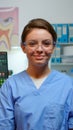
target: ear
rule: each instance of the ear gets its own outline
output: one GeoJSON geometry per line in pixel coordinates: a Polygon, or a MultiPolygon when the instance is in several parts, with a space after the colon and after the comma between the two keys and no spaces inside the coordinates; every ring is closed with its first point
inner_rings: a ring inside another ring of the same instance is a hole
{"type": "Polygon", "coordinates": [[[53,48],[52,54],[53,54],[56,48],[54,45],[53,48]]]}
{"type": "Polygon", "coordinates": [[[26,53],[26,49],[25,45],[21,45],[21,47],[24,53],[26,53]]]}

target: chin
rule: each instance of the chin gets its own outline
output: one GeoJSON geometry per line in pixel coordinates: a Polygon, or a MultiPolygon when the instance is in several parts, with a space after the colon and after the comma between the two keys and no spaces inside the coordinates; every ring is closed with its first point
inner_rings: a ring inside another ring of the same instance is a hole
{"type": "Polygon", "coordinates": [[[48,63],[39,63],[41,62],[33,64],[37,67],[42,67],[48,65],[48,63]]]}

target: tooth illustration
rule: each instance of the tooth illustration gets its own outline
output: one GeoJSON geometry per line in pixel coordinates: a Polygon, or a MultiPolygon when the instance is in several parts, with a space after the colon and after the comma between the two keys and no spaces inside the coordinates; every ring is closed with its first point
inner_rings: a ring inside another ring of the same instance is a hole
{"type": "Polygon", "coordinates": [[[9,50],[11,48],[11,44],[10,40],[12,35],[14,23],[12,18],[8,18],[4,20],[0,20],[0,45],[1,43],[4,44],[2,43],[6,44],[5,47],[6,45],[9,50]]]}

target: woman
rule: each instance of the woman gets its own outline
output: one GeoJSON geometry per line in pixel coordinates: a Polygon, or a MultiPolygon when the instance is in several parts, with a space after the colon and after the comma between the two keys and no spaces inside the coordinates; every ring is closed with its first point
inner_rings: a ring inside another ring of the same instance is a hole
{"type": "Polygon", "coordinates": [[[57,35],[51,24],[47,21],[43,19],[39,18],[35,19],[32,19],[24,28],[21,37],[21,47],[24,53],[26,53],[28,60],[28,68],[22,72],[19,73],[12,76],[5,81],[5,82],[2,86],[0,92],[0,130],[73,130],[73,88],[72,79],[68,76],[55,70],[51,70],[48,63],[55,48],[56,41],[57,39],[57,35]]]}

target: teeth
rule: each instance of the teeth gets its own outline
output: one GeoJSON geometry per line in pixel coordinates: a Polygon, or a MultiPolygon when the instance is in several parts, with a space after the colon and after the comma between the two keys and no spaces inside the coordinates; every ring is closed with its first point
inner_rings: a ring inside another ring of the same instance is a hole
{"type": "Polygon", "coordinates": [[[13,26],[14,26],[13,22],[11,23],[10,23],[5,26],[3,25],[5,24],[0,23],[0,45],[4,43],[7,48],[10,49],[11,47],[11,43],[10,45],[11,42],[10,41],[13,30],[13,26]]]}

